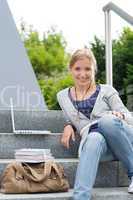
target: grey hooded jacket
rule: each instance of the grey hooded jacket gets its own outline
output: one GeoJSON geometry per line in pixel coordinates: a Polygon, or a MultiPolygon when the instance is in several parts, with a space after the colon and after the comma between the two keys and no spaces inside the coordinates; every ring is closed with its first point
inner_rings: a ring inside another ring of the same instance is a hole
{"type": "Polygon", "coordinates": [[[69,88],[66,88],[62,90],[57,93],[57,99],[62,110],[66,119],[66,121],[71,123],[75,126],[77,131],[81,136],[82,138],[80,143],[79,152],[79,157],[81,152],[82,146],[85,140],[89,130],[89,127],[93,124],[97,122],[98,122],[99,118],[106,114],[110,114],[112,110],[113,111],[117,111],[122,112],[125,116],[125,121],[131,126],[133,126],[133,117],[129,111],[125,106],[121,100],[119,96],[119,94],[116,89],[109,85],[105,84],[100,84],[101,89],[98,95],[94,106],[90,116],[90,119],[80,112],[79,113],[80,120],[77,120],[77,111],[75,107],[73,105],[70,99],[68,94],[69,88]]]}

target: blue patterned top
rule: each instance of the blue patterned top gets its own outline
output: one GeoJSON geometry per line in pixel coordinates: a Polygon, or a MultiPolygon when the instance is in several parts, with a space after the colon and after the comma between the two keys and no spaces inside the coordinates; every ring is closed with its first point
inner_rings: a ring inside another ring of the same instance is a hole
{"type": "MultiPolygon", "coordinates": [[[[77,109],[78,106],[78,110],[83,113],[86,117],[90,119],[90,115],[92,111],[98,95],[100,90],[100,85],[96,85],[96,91],[88,98],[84,100],[74,100],[71,95],[70,91],[70,87],[69,90],[69,97],[71,100],[75,108],[77,109]]],[[[89,132],[99,131],[98,130],[98,124],[96,123],[92,125],[91,126],[89,130],[89,132]]]]}

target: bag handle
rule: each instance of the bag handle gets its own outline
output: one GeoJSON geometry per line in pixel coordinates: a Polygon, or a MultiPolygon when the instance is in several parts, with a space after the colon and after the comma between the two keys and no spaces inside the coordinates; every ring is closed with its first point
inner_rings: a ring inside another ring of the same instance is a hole
{"type": "Polygon", "coordinates": [[[23,166],[22,167],[22,163],[18,163],[17,165],[16,172],[17,172],[16,176],[19,177],[23,175],[24,176],[30,180],[31,180],[35,182],[39,182],[44,180],[48,178],[50,175],[52,167],[53,167],[57,174],[62,184],[62,175],[59,170],[56,164],[57,163],[55,163],[52,161],[48,161],[44,163],[44,171],[43,176],[41,173],[41,175],[39,174],[26,163],[23,164],[27,167],[31,174],[27,174],[27,173],[23,166]]]}
{"type": "Polygon", "coordinates": [[[60,180],[60,184],[62,185],[63,183],[62,176],[63,172],[62,168],[60,173],[58,166],[57,168],[57,164],[53,162],[53,165],[52,166],[55,170],[58,175],[58,176],[60,180]],[[61,172],[62,172],[62,173],[61,174],[61,172]]]}

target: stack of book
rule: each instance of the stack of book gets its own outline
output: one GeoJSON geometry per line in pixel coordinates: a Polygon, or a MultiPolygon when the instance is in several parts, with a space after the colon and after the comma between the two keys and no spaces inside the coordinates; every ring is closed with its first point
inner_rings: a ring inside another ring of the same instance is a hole
{"type": "Polygon", "coordinates": [[[15,150],[15,160],[19,162],[35,163],[45,162],[46,161],[50,160],[54,160],[54,158],[51,153],[51,150],[49,149],[28,149],[30,148],[26,149],[26,148],[24,149],[19,149],[15,150]]]}

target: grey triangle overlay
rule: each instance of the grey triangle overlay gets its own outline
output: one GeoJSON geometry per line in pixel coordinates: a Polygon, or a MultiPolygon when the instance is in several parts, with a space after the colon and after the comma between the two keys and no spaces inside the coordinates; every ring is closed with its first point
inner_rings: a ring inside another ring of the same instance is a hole
{"type": "Polygon", "coordinates": [[[10,106],[10,97],[14,98],[13,99],[14,105],[17,108],[28,108],[26,109],[32,108],[30,109],[48,110],[39,86],[34,72],[31,64],[27,55],[26,50],[18,32],[14,21],[10,10],[6,0],[0,0],[0,109],[7,108],[11,107],[10,106]]]}

